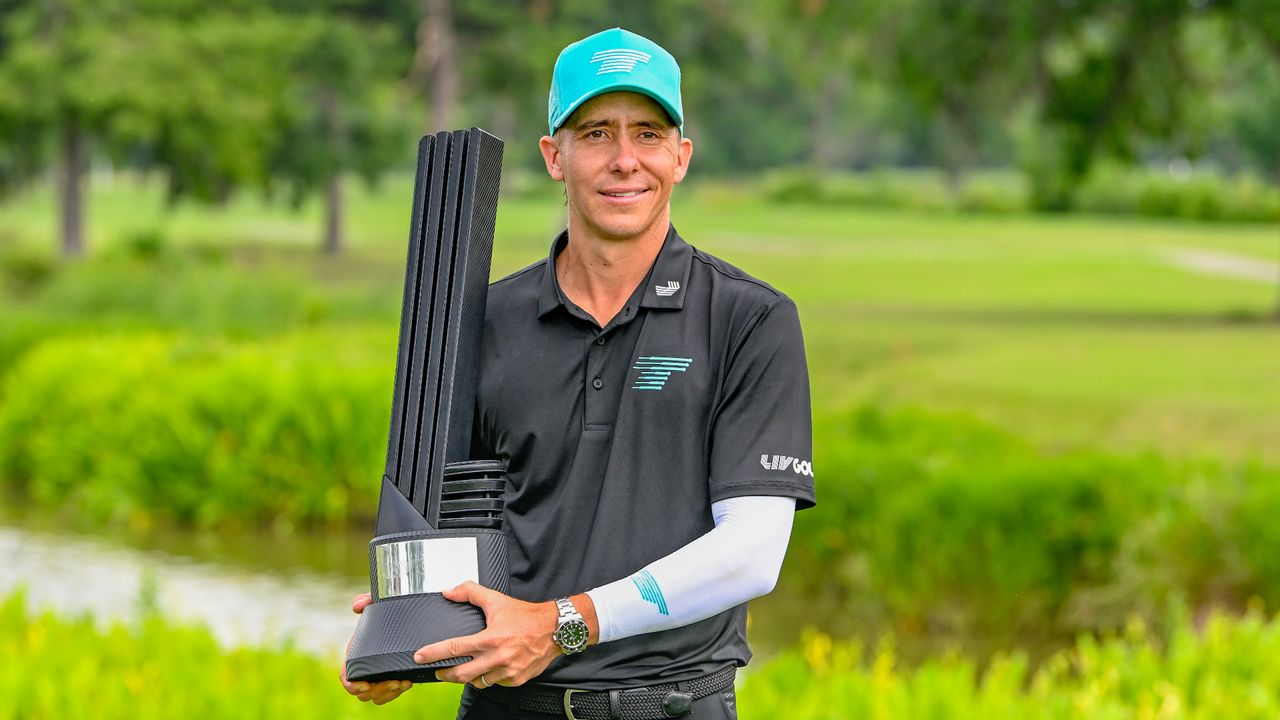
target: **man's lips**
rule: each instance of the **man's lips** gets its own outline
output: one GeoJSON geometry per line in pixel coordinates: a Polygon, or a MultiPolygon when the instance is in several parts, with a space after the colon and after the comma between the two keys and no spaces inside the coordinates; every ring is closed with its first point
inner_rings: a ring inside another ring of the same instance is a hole
{"type": "Polygon", "coordinates": [[[615,188],[611,189],[599,191],[600,194],[611,200],[617,200],[621,201],[634,199],[649,191],[647,188],[615,188]]]}

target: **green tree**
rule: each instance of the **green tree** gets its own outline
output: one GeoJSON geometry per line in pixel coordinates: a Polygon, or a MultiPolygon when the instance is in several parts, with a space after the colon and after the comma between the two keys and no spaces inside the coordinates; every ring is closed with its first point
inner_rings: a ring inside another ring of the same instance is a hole
{"type": "Polygon", "coordinates": [[[244,9],[227,2],[217,13],[209,13],[193,0],[62,0],[42,1],[13,0],[0,21],[3,49],[0,59],[0,116],[5,124],[20,129],[21,137],[6,143],[7,177],[20,181],[32,179],[35,170],[53,165],[57,168],[61,250],[71,258],[85,252],[85,178],[91,156],[165,171],[172,197],[192,195],[205,199],[224,199],[235,186],[266,177],[263,170],[271,117],[262,100],[280,87],[277,79],[253,61],[288,45],[288,27],[283,24],[265,33],[260,25],[245,22],[244,9]]]}
{"type": "Polygon", "coordinates": [[[1187,97],[1196,92],[1196,74],[1188,61],[1182,33],[1185,22],[1195,14],[1208,11],[1188,3],[1165,0],[1126,0],[1122,2],[1089,1],[1048,3],[1036,26],[1038,111],[1036,127],[1025,159],[1031,182],[1034,205],[1043,210],[1070,210],[1073,194],[1099,156],[1133,157],[1136,140],[1145,137],[1169,137],[1179,127],[1187,97]]]}
{"type": "Polygon", "coordinates": [[[34,170],[52,161],[57,163],[61,249],[66,256],[79,256],[84,250],[83,178],[87,168],[90,144],[101,136],[111,109],[103,105],[88,78],[102,43],[111,41],[105,29],[109,18],[119,15],[122,9],[119,2],[79,0],[6,0],[0,18],[0,124],[13,133],[3,150],[6,184],[10,187],[34,176],[34,170]]]}
{"type": "MultiPolygon", "coordinates": [[[[1234,8],[1238,22],[1259,41],[1272,58],[1271,66],[1258,67],[1256,71],[1264,84],[1265,90],[1252,98],[1238,117],[1239,136],[1244,146],[1262,167],[1266,167],[1269,156],[1276,181],[1280,186],[1280,133],[1276,132],[1280,124],[1280,92],[1275,83],[1280,77],[1280,5],[1269,0],[1236,0],[1234,8]]],[[[1280,320],[1280,296],[1273,313],[1280,320]]]]}
{"type": "MultiPolygon", "coordinates": [[[[787,88],[802,132],[793,132],[806,146],[803,150],[809,165],[818,170],[828,170],[839,164],[848,149],[842,146],[841,120],[856,87],[864,82],[863,50],[868,46],[866,18],[879,10],[879,3],[869,0],[856,2],[823,0],[756,0],[753,10],[732,15],[751,52],[759,60],[755,67],[775,66],[785,77],[779,85],[787,88]]],[[[714,72],[725,74],[732,66],[729,55],[718,62],[714,72]]],[[[750,87],[748,79],[731,73],[732,81],[750,87]]]]}
{"type": "Polygon", "coordinates": [[[884,46],[880,71],[919,107],[921,114],[929,119],[932,157],[942,165],[954,194],[960,191],[965,171],[977,161],[983,128],[996,122],[1013,108],[1019,89],[1025,85],[1026,63],[1014,60],[1028,57],[1030,48],[1025,14],[1034,11],[1027,3],[1004,0],[907,0],[882,6],[875,29],[884,46]]]}
{"type": "Polygon", "coordinates": [[[274,183],[285,185],[289,200],[296,206],[314,192],[323,192],[325,209],[323,249],[333,255],[344,249],[344,198],[341,181],[345,173],[353,173],[374,184],[382,173],[405,157],[409,132],[401,101],[402,91],[396,80],[398,67],[387,58],[395,58],[394,37],[387,28],[338,15],[314,14],[282,17],[289,27],[288,51],[278,68],[287,80],[275,106],[266,170],[274,183]]]}
{"type": "Polygon", "coordinates": [[[371,180],[397,160],[403,133],[397,115],[395,73],[386,69],[383,58],[397,58],[384,41],[390,35],[374,22],[352,14],[314,12],[311,5],[263,0],[229,0],[214,6],[192,0],[2,0],[9,4],[0,24],[0,126],[15,133],[0,151],[0,189],[17,185],[57,159],[62,252],[70,257],[84,253],[84,179],[90,154],[126,166],[159,172],[165,179],[171,200],[225,201],[236,189],[255,187],[274,196],[281,185],[295,204],[323,187],[326,199],[325,248],[334,253],[342,247],[342,174],[353,171],[371,180]]]}

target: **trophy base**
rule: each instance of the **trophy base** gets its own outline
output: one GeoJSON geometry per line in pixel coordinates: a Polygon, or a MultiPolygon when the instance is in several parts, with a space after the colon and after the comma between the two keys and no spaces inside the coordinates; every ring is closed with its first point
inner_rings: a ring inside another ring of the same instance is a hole
{"type": "Polygon", "coordinates": [[[428,664],[418,664],[413,658],[415,652],[422,647],[442,640],[474,634],[485,628],[484,614],[473,605],[448,601],[439,592],[382,599],[368,606],[362,612],[349,649],[346,664],[348,681],[375,682],[385,680],[406,680],[414,682],[437,682],[434,673],[437,669],[455,666],[471,660],[469,656],[456,657],[428,664]]]}

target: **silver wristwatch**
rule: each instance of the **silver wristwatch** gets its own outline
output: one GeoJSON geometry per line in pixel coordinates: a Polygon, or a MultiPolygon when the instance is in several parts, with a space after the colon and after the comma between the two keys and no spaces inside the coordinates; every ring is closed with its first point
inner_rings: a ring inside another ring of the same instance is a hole
{"type": "Polygon", "coordinates": [[[553,634],[552,639],[565,655],[580,652],[586,648],[588,640],[589,631],[587,625],[570,600],[566,598],[562,598],[555,601],[558,609],[558,616],[557,627],[553,634]]]}

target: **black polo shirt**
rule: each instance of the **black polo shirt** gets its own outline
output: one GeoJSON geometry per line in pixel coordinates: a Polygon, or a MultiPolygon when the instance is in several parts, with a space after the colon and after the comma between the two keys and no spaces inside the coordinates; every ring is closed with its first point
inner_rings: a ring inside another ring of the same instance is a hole
{"type": "MultiPolygon", "coordinates": [[[[489,286],[473,457],[499,457],[508,463],[506,521],[513,596],[533,602],[568,596],[626,577],[713,529],[710,503],[735,496],[767,495],[796,497],[798,509],[814,505],[809,386],[801,331],[795,305],[779,291],[683,241],[672,227],[649,274],[604,329],[560,292],[553,263],[568,234],[558,236],[548,258],[489,286]]],[[[554,661],[538,682],[588,689],[635,686],[700,676],[730,664],[745,665],[750,657],[745,635],[746,606],[740,606],[689,626],[609,642],[554,661]]]]}

